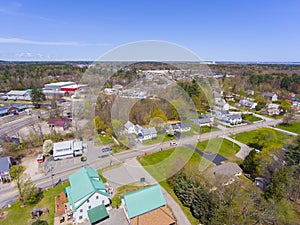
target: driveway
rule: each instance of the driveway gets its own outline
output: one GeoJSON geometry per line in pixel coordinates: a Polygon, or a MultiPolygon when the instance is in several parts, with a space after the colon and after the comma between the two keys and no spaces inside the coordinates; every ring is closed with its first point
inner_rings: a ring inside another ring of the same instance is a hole
{"type": "Polygon", "coordinates": [[[141,178],[145,178],[145,182],[149,184],[155,184],[157,183],[153,177],[142,167],[136,159],[137,158],[132,158],[134,159],[127,160],[120,166],[103,172],[103,175],[114,189],[115,191],[118,187],[132,183],[137,182],[141,180],[141,178]]]}
{"type": "Polygon", "coordinates": [[[200,155],[217,165],[221,165],[222,162],[227,160],[228,159],[218,154],[208,154],[203,152],[197,148],[190,144],[186,144],[183,146],[185,146],[193,150],[199,154],[200,155]]]}

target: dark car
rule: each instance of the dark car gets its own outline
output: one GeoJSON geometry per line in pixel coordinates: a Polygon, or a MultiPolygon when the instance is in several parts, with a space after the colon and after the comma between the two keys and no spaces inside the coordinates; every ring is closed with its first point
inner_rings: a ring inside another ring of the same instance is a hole
{"type": "Polygon", "coordinates": [[[108,152],[112,151],[112,148],[110,147],[104,147],[103,149],[102,147],[102,152],[108,152]]]}

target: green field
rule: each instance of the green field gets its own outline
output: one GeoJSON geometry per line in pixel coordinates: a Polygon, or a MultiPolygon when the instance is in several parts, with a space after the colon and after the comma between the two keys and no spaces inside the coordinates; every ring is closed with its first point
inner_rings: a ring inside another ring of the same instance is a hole
{"type": "MultiPolygon", "coordinates": [[[[238,141],[243,143],[247,145],[252,145],[250,144],[256,143],[255,137],[257,136],[256,131],[259,131],[260,129],[256,130],[247,132],[239,133],[235,135],[235,139],[238,141]]],[[[282,148],[283,144],[291,142],[293,139],[294,138],[290,136],[281,132],[274,130],[270,128],[263,128],[273,130],[276,134],[277,138],[273,141],[272,146],[275,148],[282,148]]]]}
{"type": "Polygon", "coordinates": [[[17,225],[32,224],[37,219],[32,219],[31,216],[31,211],[35,208],[43,208],[47,207],[50,211],[49,214],[43,213],[41,217],[40,216],[40,220],[44,220],[48,222],[49,225],[54,224],[55,204],[55,200],[54,198],[62,192],[63,192],[65,187],[70,185],[69,182],[66,182],[48,190],[42,192],[42,198],[37,204],[27,205],[23,208],[19,207],[21,206],[21,202],[17,202],[13,204],[10,208],[6,208],[0,211],[0,212],[4,212],[4,211],[8,212],[8,214],[5,218],[0,220],[0,224],[7,225],[17,225]]]}
{"type": "Polygon", "coordinates": [[[287,124],[280,124],[276,126],[277,128],[289,131],[295,133],[300,134],[300,121],[296,121],[298,122],[295,122],[287,124]]]}
{"type": "Polygon", "coordinates": [[[209,140],[197,143],[197,148],[202,151],[208,153],[217,153],[225,157],[231,161],[234,161],[238,159],[235,156],[236,153],[240,150],[240,146],[237,145],[230,141],[226,139],[220,138],[217,138],[209,140]]]}
{"type": "Polygon", "coordinates": [[[244,119],[249,122],[254,123],[252,122],[262,121],[262,119],[253,115],[249,114],[243,114],[242,118],[243,116],[243,120],[244,119]]]}

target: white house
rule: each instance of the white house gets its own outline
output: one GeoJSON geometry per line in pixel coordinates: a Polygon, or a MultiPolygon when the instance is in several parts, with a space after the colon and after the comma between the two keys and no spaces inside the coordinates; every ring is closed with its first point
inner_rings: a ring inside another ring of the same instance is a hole
{"type": "Polygon", "coordinates": [[[132,122],[128,121],[127,121],[124,126],[125,127],[125,131],[129,134],[131,134],[135,133],[135,126],[132,122]]]}
{"type": "Polygon", "coordinates": [[[157,136],[157,132],[155,128],[156,127],[151,127],[147,128],[143,128],[141,131],[141,135],[140,133],[138,138],[140,141],[149,140],[156,137],[157,136]]]}
{"type": "Polygon", "coordinates": [[[53,144],[53,156],[54,160],[62,159],[66,158],[70,158],[75,156],[82,155],[83,153],[83,145],[82,141],[78,141],[72,140],[71,141],[67,141],[59,142],[53,144]]]}
{"type": "Polygon", "coordinates": [[[228,103],[222,102],[218,102],[218,104],[217,102],[215,106],[216,110],[226,111],[229,110],[230,106],[228,103]]]}
{"type": "Polygon", "coordinates": [[[231,114],[227,111],[215,111],[216,117],[217,119],[226,123],[230,123],[230,124],[234,125],[238,124],[242,122],[242,115],[239,113],[235,114],[231,114]]]}
{"type": "Polygon", "coordinates": [[[89,219],[90,223],[92,224],[98,221],[100,221],[108,217],[108,213],[106,207],[110,206],[110,195],[107,189],[103,183],[97,172],[94,168],[82,167],[81,169],[74,173],[69,176],[70,186],[66,187],[65,190],[71,210],[73,211],[73,215],[76,223],[84,222],[82,221],[89,219]]]}
{"type": "Polygon", "coordinates": [[[271,102],[278,101],[278,95],[274,92],[265,92],[267,93],[263,93],[262,96],[262,97],[267,99],[268,100],[273,101],[271,102]]]}
{"type": "Polygon", "coordinates": [[[251,109],[255,109],[257,105],[257,103],[250,101],[243,99],[245,100],[240,100],[239,104],[244,107],[250,108],[251,109]]]}
{"type": "Polygon", "coordinates": [[[194,124],[200,126],[200,127],[205,126],[211,126],[212,124],[211,120],[208,118],[201,118],[194,120],[194,124]]]}

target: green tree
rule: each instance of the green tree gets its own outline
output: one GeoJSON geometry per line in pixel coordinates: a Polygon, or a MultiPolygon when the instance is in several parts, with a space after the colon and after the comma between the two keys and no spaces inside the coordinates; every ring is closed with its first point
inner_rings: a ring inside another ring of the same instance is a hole
{"type": "Polygon", "coordinates": [[[21,165],[13,165],[15,166],[11,166],[9,170],[10,175],[12,180],[14,181],[19,193],[20,197],[21,200],[23,196],[22,195],[22,187],[23,177],[22,177],[25,170],[25,168],[21,165]]]}
{"type": "Polygon", "coordinates": [[[298,165],[300,164],[300,137],[297,137],[297,138],[294,145],[292,145],[288,146],[285,152],[285,160],[289,166],[298,165]]]}
{"type": "Polygon", "coordinates": [[[41,102],[45,101],[46,99],[45,95],[44,94],[41,89],[39,89],[35,87],[33,87],[31,91],[31,94],[30,94],[33,105],[37,108],[39,108],[41,104],[41,102]]]}
{"type": "Polygon", "coordinates": [[[95,116],[93,120],[93,123],[95,128],[98,133],[101,133],[99,132],[104,131],[106,127],[104,122],[100,120],[100,117],[99,116],[95,116]]]}
{"type": "Polygon", "coordinates": [[[215,212],[216,212],[220,203],[218,200],[218,196],[214,193],[216,192],[211,192],[206,188],[202,186],[199,186],[195,191],[194,196],[191,207],[191,211],[194,217],[198,219],[201,223],[206,224],[211,224],[211,222],[215,212]]]}
{"type": "Polygon", "coordinates": [[[282,101],[280,105],[280,107],[283,111],[283,113],[285,113],[289,110],[290,110],[292,105],[291,104],[289,101],[289,100],[286,99],[282,101]]]}
{"type": "Polygon", "coordinates": [[[112,123],[112,127],[115,133],[117,133],[121,132],[121,131],[123,127],[123,126],[120,120],[113,119],[111,122],[112,123]]]}
{"type": "Polygon", "coordinates": [[[256,173],[257,162],[256,162],[255,158],[256,152],[255,150],[251,150],[250,152],[245,158],[242,164],[243,171],[246,173],[248,173],[252,175],[256,173]]]}
{"type": "Polygon", "coordinates": [[[266,106],[266,102],[265,99],[258,95],[257,95],[255,99],[255,102],[257,102],[256,110],[258,111],[265,107],[266,106]]]}
{"type": "Polygon", "coordinates": [[[256,133],[255,138],[254,136],[255,143],[259,149],[261,149],[269,147],[276,142],[277,138],[276,132],[272,129],[266,128],[262,128],[256,131],[256,133]]]}
{"type": "Polygon", "coordinates": [[[285,197],[287,183],[288,181],[288,170],[286,167],[282,166],[278,168],[277,168],[273,174],[272,179],[272,181],[268,188],[268,189],[265,193],[266,198],[272,198],[278,201],[279,201],[285,197]]]}
{"type": "Polygon", "coordinates": [[[53,150],[53,141],[51,140],[45,140],[43,144],[43,154],[47,156],[48,155],[50,155],[52,150],[53,150]]]}
{"type": "Polygon", "coordinates": [[[293,81],[291,77],[286,76],[281,80],[280,85],[280,87],[286,89],[286,90],[290,90],[290,89],[292,85],[293,81]]]}
{"type": "Polygon", "coordinates": [[[160,107],[157,107],[153,112],[151,116],[151,118],[157,118],[155,117],[161,118],[164,122],[168,121],[168,120],[164,113],[163,112],[160,107]]]}
{"type": "Polygon", "coordinates": [[[32,204],[37,202],[38,198],[39,191],[38,189],[27,174],[23,174],[22,177],[21,187],[22,195],[22,199],[23,203],[27,203],[32,204]]]}

